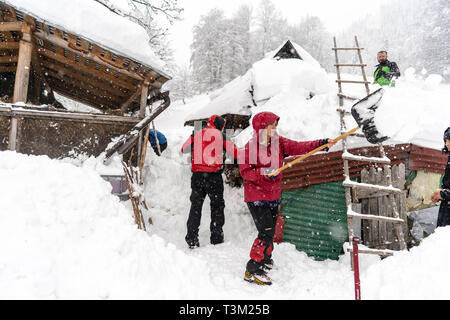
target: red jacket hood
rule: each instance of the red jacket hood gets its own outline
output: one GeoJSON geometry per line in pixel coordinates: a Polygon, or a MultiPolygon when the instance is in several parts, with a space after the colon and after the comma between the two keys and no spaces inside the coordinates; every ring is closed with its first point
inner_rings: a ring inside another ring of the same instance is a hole
{"type": "Polygon", "coordinates": [[[265,128],[276,120],[279,120],[280,117],[275,114],[271,112],[262,112],[255,115],[252,121],[252,125],[255,131],[258,132],[263,129],[265,128]]]}

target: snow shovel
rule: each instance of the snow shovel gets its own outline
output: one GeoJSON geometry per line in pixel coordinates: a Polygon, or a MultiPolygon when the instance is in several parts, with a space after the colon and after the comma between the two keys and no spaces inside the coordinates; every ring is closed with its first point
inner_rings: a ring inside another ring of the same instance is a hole
{"type": "MultiPolygon", "coordinates": [[[[336,142],[354,133],[361,128],[366,138],[370,143],[375,144],[381,143],[389,138],[380,134],[375,125],[374,120],[375,112],[378,107],[384,93],[383,87],[362,99],[353,105],[351,109],[351,113],[358,125],[358,126],[334,139],[332,139],[336,142]]],[[[328,147],[330,144],[325,144],[302,156],[271,172],[268,176],[276,176],[286,169],[316,153],[328,147]]]]}

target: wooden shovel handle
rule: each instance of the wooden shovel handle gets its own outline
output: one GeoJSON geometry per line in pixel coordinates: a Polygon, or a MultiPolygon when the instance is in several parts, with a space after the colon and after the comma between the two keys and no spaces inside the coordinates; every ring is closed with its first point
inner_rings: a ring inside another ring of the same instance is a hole
{"type": "MultiPolygon", "coordinates": [[[[322,150],[329,146],[329,142],[328,144],[323,145],[296,159],[290,162],[269,174],[268,176],[272,176],[280,174],[280,173],[286,169],[291,167],[295,164],[322,150]]],[[[358,126],[334,139],[332,139],[336,142],[352,134],[361,128],[358,126]]]]}

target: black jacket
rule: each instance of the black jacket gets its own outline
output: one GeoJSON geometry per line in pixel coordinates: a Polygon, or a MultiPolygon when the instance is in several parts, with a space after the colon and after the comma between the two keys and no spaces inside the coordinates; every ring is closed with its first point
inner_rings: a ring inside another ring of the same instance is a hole
{"type": "Polygon", "coordinates": [[[442,199],[439,211],[438,219],[437,224],[438,227],[450,225],[450,155],[449,155],[447,164],[443,181],[441,188],[441,195],[442,199]]]}
{"type": "Polygon", "coordinates": [[[391,80],[395,77],[396,78],[400,77],[400,71],[398,66],[396,62],[392,62],[388,60],[385,60],[376,66],[376,69],[374,73],[378,75],[376,77],[375,81],[376,81],[383,75],[386,79],[391,80]],[[385,66],[389,67],[390,70],[391,71],[387,73],[381,70],[377,73],[377,70],[381,69],[385,66]]]}

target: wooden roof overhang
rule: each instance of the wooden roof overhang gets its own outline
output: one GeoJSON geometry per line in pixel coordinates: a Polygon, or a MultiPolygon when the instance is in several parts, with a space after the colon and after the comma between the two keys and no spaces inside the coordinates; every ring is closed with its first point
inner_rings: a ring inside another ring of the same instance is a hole
{"type": "Polygon", "coordinates": [[[140,116],[142,117],[142,106],[145,102],[149,93],[159,91],[163,84],[170,79],[168,75],[149,65],[144,64],[122,54],[69,31],[49,24],[14,8],[0,1],[0,73],[11,72],[16,72],[19,61],[19,49],[21,41],[27,41],[31,43],[32,50],[31,57],[31,66],[50,94],[54,91],[61,95],[90,106],[106,113],[112,113],[141,110],[140,116]]]}
{"type": "MultiPolygon", "coordinates": [[[[237,114],[228,113],[219,115],[225,119],[227,124],[226,128],[240,129],[244,129],[248,127],[250,123],[249,122],[249,121],[251,117],[250,115],[243,115],[237,114]]],[[[196,121],[197,122],[202,122],[203,125],[206,125],[209,119],[209,117],[207,118],[196,119],[185,121],[184,126],[195,126],[196,121]]]]}

